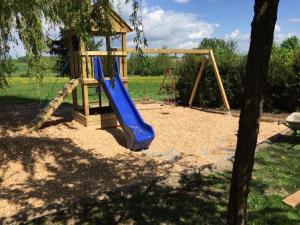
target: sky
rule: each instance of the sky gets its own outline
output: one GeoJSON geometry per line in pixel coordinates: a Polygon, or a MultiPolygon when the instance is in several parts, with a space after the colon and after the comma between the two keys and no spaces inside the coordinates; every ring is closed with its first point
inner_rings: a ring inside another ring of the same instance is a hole
{"type": "MultiPolygon", "coordinates": [[[[142,4],[140,13],[142,17],[146,36],[148,42],[148,46],[152,48],[160,48],[164,46],[171,48],[192,48],[197,47],[203,38],[220,38],[237,41],[240,52],[247,52],[249,47],[251,27],[251,23],[253,15],[254,0],[140,0],[142,4]]],[[[294,35],[300,37],[300,0],[280,0],[278,16],[275,31],[275,42],[279,43],[283,40],[294,35]]],[[[126,0],[115,0],[115,2],[120,1],[116,10],[127,21],[132,10],[130,6],[122,3],[126,0]]],[[[24,50],[21,44],[16,47],[10,52],[14,56],[24,55],[24,50]]],[[[51,29],[46,26],[50,36],[57,37],[57,28],[51,29]]],[[[128,40],[129,46],[133,47],[133,42],[134,34],[130,34],[128,40]]]]}

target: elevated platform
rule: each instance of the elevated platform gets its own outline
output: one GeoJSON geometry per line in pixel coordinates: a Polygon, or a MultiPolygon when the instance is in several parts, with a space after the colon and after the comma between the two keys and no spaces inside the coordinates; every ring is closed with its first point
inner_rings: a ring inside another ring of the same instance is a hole
{"type": "Polygon", "coordinates": [[[83,108],[82,110],[74,110],[73,115],[73,119],[84,126],[88,127],[89,126],[97,126],[101,128],[102,129],[108,128],[117,127],[118,123],[117,118],[111,107],[108,106],[99,108],[99,107],[92,106],[90,109],[90,114],[85,116],[83,108]]]}

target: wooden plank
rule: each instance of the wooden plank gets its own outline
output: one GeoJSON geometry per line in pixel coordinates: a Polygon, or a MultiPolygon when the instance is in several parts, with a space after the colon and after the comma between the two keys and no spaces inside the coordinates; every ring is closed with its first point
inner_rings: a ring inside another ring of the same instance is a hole
{"type": "Polygon", "coordinates": [[[109,55],[116,56],[125,56],[123,57],[127,56],[127,53],[122,51],[116,51],[112,50],[111,52],[110,50],[110,54],[108,51],[86,51],[74,52],[77,54],[81,56],[105,56],[109,55]]]}
{"type": "Polygon", "coordinates": [[[73,119],[79,123],[86,127],[87,126],[87,122],[85,116],[79,112],[77,111],[73,111],[73,119]]]}
{"type": "Polygon", "coordinates": [[[73,114],[73,116],[74,120],[87,127],[88,126],[100,126],[101,129],[112,127],[116,127],[118,124],[117,118],[115,114],[114,113],[110,113],[98,115],[92,115],[86,116],[82,114],[82,113],[78,111],[74,111],[73,114]]]}
{"type": "MultiPolygon", "coordinates": [[[[88,86],[86,85],[82,85],[82,95],[84,111],[84,112],[87,117],[89,114],[89,101],[88,90],[88,86]]],[[[86,58],[84,57],[82,57],[81,68],[82,74],[82,78],[83,80],[87,79],[86,66],[86,58]]]]}
{"type": "Polygon", "coordinates": [[[210,50],[210,53],[209,53],[213,68],[217,81],[219,89],[221,93],[222,98],[224,106],[227,111],[230,111],[230,107],[228,101],[223,85],[220,73],[219,72],[216,61],[215,60],[214,55],[212,50],[210,50]]]}
{"type": "MultiPolygon", "coordinates": [[[[76,109],[78,108],[78,103],[77,92],[77,88],[75,87],[72,92],[72,96],[73,108],[76,109]]],[[[70,70],[71,76],[74,80],[76,78],[75,74],[74,65],[74,61],[73,56],[69,56],[70,70]]]]}
{"type": "MultiPolygon", "coordinates": [[[[201,54],[208,55],[210,54],[210,50],[203,49],[148,49],[144,48],[143,50],[142,48],[143,53],[148,54],[201,54]]],[[[134,48],[128,48],[127,51],[129,53],[137,53],[137,50],[134,48]]]]}
{"type": "Polygon", "coordinates": [[[205,67],[207,63],[207,59],[205,57],[204,60],[202,62],[198,73],[197,76],[192,92],[191,97],[190,95],[189,103],[188,103],[190,107],[191,107],[195,96],[200,84],[201,78],[204,71],[205,67]]]}
{"type": "Polygon", "coordinates": [[[86,55],[85,58],[86,58],[87,70],[87,78],[93,78],[92,70],[91,65],[91,57],[86,55]]]}
{"type": "Polygon", "coordinates": [[[64,86],[58,93],[56,97],[49,102],[35,118],[30,124],[29,126],[29,130],[36,130],[40,128],[49,118],[56,110],[61,104],[65,99],[79,83],[79,79],[72,79],[66,84],[64,86]]]}
{"type": "MultiPolygon", "coordinates": [[[[86,79],[80,79],[81,84],[86,85],[95,85],[99,84],[98,80],[97,80],[93,78],[88,78],[86,79]]],[[[128,83],[128,76],[127,78],[123,77],[125,78],[121,78],[123,82],[124,83],[128,83]]],[[[106,79],[108,80],[111,79],[107,77],[106,79]]]]}
{"type": "Polygon", "coordinates": [[[294,209],[299,203],[300,205],[300,190],[298,190],[298,191],[290,195],[283,200],[284,203],[288,205],[293,207],[294,209]]]}

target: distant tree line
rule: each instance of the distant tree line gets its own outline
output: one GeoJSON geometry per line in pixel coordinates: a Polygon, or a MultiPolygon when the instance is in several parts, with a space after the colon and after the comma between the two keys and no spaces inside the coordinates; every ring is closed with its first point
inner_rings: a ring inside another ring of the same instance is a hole
{"type": "Polygon", "coordinates": [[[128,75],[156,76],[164,74],[164,70],[168,68],[175,68],[176,66],[176,61],[177,57],[173,55],[163,54],[154,55],[150,56],[149,55],[145,55],[143,59],[136,54],[131,54],[128,60],[128,75]]]}

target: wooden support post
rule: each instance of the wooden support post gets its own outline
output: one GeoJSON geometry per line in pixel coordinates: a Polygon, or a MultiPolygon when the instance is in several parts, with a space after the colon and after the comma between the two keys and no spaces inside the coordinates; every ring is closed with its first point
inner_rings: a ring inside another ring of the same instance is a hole
{"type": "Polygon", "coordinates": [[[212,62],[212,64],[217,81],[222,98],[224,106],[227,111],[230,111],[230,108],[225,91],[223,85],[221,77],[218,69],[217,64],[215,60],[214,55],[212,50],[211,49],[209,53],[210,57],[210,58],[212,62]]]}
{"type": "MultiPolygon", "coordinates": [[[[73,79],[77,79],[79,77],[76,77],[75,70],[74,65],[75,67],[74,56],[74,52],[72,40],[72,33],[73,32],[69,31],[67,33],[67,40],[68,46],[67,46],[69,53],[69,60],[70,74],[73,79]]],[[[75,87],[72,91],[72,97],[73,107],[74,109],[78,109],[77,89],[76,87],[75,87]]]]}
{"type": "Polygon", "coordinates": [[[201,78],[204,71],[205,67],[207,63],[207,59],[205,57],[204,60],[202,62],[198,73],[197,76],[194,87],[193,88],[191,96],[189,100],[188,106],[189,105],[191,107],[195,96],[196,94],[196,92],[199,87],[201,78]]]}
{"type": "MultiPolygon", "coordinates": [[[[72,91],[72,97],[73,107],[74,109],[78,109],[78,104],[77,91],[77,87],[75,87],[72,91]]],[[[71,76],[73,79],[77,79],[77,78],[75,74],[74,63],[74,58],[72,54],[70,57],[69,55],[70,70],[71,76]]]]}
{"type": "MultiPolygon", "coordinates": [[[[127,76],[128,78],[127,69],[127,56],[123,56],[125,57],[122,57],[122,66],[123,76],[123,80],[127,81],[125,83],[125,87],[128,88],[128,81],[127,76]]],[[[126,33],[122,33],[122,52],[127,54],[127,44],[126,33]]]]}
{"type": "Polygon", "coordinates": [[[91,58],[87,55],[84,57],[86,58],[87,70],[87,78],[94,78],[92,74],[91,62],[91,58]]]}
{"type": "MultiPolygon", "coordinates": [[[[85,116],[89,116],[89,103],[88,86],[86,84],[82,84],[82,94],[83,104],[84,112],[85,116]]],[[[82,73],[82,78],[83,80],[87,79],[86,64],[86,58],[84,57],[82,57],[81,67],[82,73]]]]}

